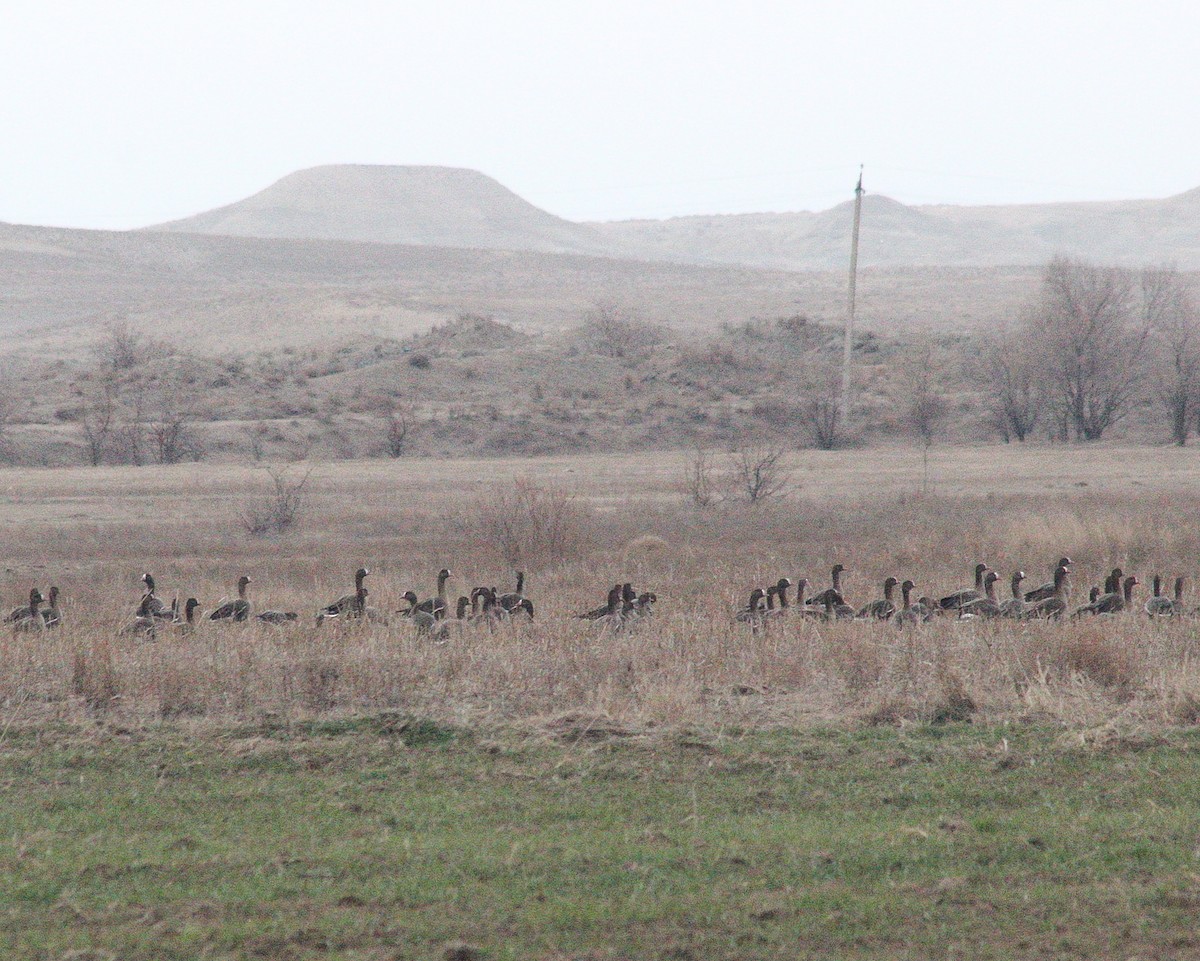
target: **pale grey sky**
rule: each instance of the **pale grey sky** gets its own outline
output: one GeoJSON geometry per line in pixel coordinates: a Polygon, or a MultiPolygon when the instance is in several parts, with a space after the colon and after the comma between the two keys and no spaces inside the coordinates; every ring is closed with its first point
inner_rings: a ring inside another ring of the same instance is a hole
{"type": "Polygon", "coordinates": [[[908,203],[999,203],[1165,196],[1200,186],[1200,4],[1177,1],[935,0],[832,2],[609,0],[398,0],[394,2],[9,0],[0,31],[0,121],[0,221],[121,229],[179,217],[240,199],[296,169],[326,163],[442,164],[482,170],[537,205],[573,220],[825,208],[847,198],[863,162],[868,189],[908,203]]]}

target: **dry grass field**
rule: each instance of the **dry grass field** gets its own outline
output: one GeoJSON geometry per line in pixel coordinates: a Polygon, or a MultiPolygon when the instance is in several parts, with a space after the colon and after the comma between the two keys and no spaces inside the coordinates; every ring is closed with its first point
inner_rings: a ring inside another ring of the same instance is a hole
{"type": "Polygon", "coordinates": [[[1076,598],[1115,565],[1142,576],[1194,576],[1200,541],[1192,494],[1198,469],[1190,452],[1166,448],[1015,449],[991,447],[933,451],[930,492],[922,494],[921,456],[909,450],[796,455],[789,496],[753,508],[733,501],[702,511],[686,504],[679,487],[684,455],[496,461],[407,460],[319,464],[308,481],[304,525],[274,539],[247,536],[239,517],[270,483],[265,471],[220,466],[9,472],[0,475],[4,598],[15,607],[34,584],[62,589],[65,626],[51,633],[6,635],[0,643],[0,696],[9,722],[107,712],[141,718],[299,716],[399,709],[458,724],[529,721],[576,711],[632,727],[757,726],[929,718],[948,701],[983,720],[1046,715],[1080,728],[1122,718],[1155,723],[1191,721],[1200,708],[1194,621],[1154,622],[1141,613],[1067,623],[963,622],[948,618],[912,631],[874,623],[821,624],[790,617],[757,636],[730,618],[754,585],[804,576],[819,590],[835,561],[848,567],[847,594],[856,605],[878,596],[885,575],[913,578],[919,592],[937,596],[967,584],[978,559],[1005,573],[1024,568],[1032,585],[1046,580],[1060,554],[1076,560],[1076,598]],[[408,588],[428,597],[438,568],[451,568],[450,600],[478,584],[511,585],[514,560],[527,570],[537,618],[491,631],[466,625],[436,643],[393,615],[388,625],[314,625],[317,607],[350,590],[353,569],[368,566],[371,605],[392,613],[408,588]],[[205,612],[232,595],[238,575],[249,574],[256,607],[296,610],[301,620],[288,628],[202,623],[193,635],[164,631],[156,643],[116,635],[137,606],[142,572],[153,572],[163,596],[198,597],[205,612]],[[549,543],[527,521],[507,548],[487,535],[484,522],[506,509],[501,498],[520,482],[569,494],[559,538],[549,543]],[[606,633],[570,615],[600,605],[610,584],[627,580],[660,596],[656,614],[633,632],[606,633]]]}
{"type": "Polygon", "coordinates": [[[1196,619],[1153,620],[1139,612],[1065,623],[939,620],[926,626],[785,619],[756,634],[731,618],[752,587],[786,575],[823,585],[835,560],[847,565],[846,594],[857,603],[876,597],[885,575],[910,576],[932,596],[966,585],[977,560],[1041,583],[1064,552],[1076,561],[1076,596],[1111,568],[1194,577],[1200,544],[1194,496],[1197,468],[1188,450],[1100,447],[1063,449],[935,448],[926,493],[919,451],[794,455],[792,493],[753,508],[733,500],[697,510],[680,493],[684,455],[453,461],[410,459],[315,465],[302,525],[276,538],[249,537],[240,520],[271,483],[266,471],[220,465],[0,472],[0,582],[6,604],[20,603],[34,584],[62,589],[60,629],[0,636],[0,944],[19,961],[523,959],[658,959],[1195,958],[1199,676],[1196,619]],[[407,588],[428,596],[440,566],[454,570],[450,598],[478,583],[510,587],[514,561],[527,571],[534,621],[423,637],[406,621],[314,624],[315,609],[348,590],[356,567],[369,566],[369,603],[391,613],[407,588]],[[118,634],[138,602],[142,572],[154,573],[161,596],[198,597],[209,612],[248,574],[255,606],[297,610],[301,620],[283,628],[201,621],[193,634],[165,627],[153,641],[118,634]],[[570,615],[599,605],[612,583],[626,580],[659,595],[658,611],[635,631],[605,632],[570,615]]]}

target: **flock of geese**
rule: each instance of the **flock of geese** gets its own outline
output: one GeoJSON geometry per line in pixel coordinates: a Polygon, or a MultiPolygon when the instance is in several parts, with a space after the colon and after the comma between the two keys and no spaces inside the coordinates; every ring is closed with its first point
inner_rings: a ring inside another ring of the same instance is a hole
{"type": "MultiPolygon", "coordinates": [[[[524,594],[525,572],[517,571],[514,591],[500,592],[496,587],[478,586],[457,599],[452,615],[446,588],[453,574],[445,567],[438,572],[436,594],[424,599],[410,589],[400,597],[406,606],[394,612],[402,621],[414,625],[418,632],[445,637],[453,625],[484,624],[490,627],[515,618],[534,619],[534,602],[524,594]]],[[[141,577],[144,589],[132,619],[117,633],[155,639],[161,631],[174,629],[186,634],[195,631],[197,624],[197,610],[202,606],[194,596],[186,599],[181,612],[177,596],[169,605],[158,595],[156,581],[148,572],[141,577]]],[[[615,629],[627,628],[651,614],[657,597],[653,592],[635,593],[630,583],[614,585],[604,606],[578,615],[581,619],[602,621],[615,629]]],[[[371,571],[363,566],[354,573],[354,589],[316,610],[316,624],[330,621],[388,624],[389,614],[368,603],[369,591],[364,584],[371,571]]],[[[237,598],[221,603],[207,615],[207,620],[237,623],[259,622],[279,627],[300,620],[299,612],[270,609],[255,612],[248,594],[251,579],[243,574],[237,582],[237,598]]],[[[48,602],[36,586],[30,591],[28,604],[13,609],[3,620],[19,633],[54,629],[63,623],[58,587],[50,587],[48,602]]]]}
{"type": "MultiPolygon", "coordinates": [[[[1116,567],[1107,577],[1103,588],[1092,586],[1087,604],[1070,607],[1072,559],[1062,557],[1050,581],[1028,591],[1022,589],[1025,571],[1015,571],[1010,578],[1011,597],[998,598],[995,586],[1001,575],[983,562],[974,566],[974,585],[935,599],[926,595],[913,600],[916,584],[889,576],[883,583],[883,596],[856,607],[849,603],[842,585],[843,565],[832,566],[830,587],[806,598],[808,580],[783,577],[766,588],[755,587],[745,607],[735,610],[733,620],[756,632],[777,619],[797,617],[834,621],[844,619],[890,621],[900,626],[920,624],[945,615],[961,618],[1060,619],[1066,616],[1109,615],[1138,610],[1132,595],[1140,580],[1116,567]]],[[[534,602],[524,594],[525,574],[517,571],[514,591],[499,592],[496,587],[479,586],[457,599],[452,611],[446,592],[452,571],[444,568],[438,572],[436,594],[422,600],[412,589],[401,595],[405,606],[392,615],[414,626],[419,633],[445,638],[452,626],[485,625],[492,627],[515,618],[534,619],[534,602]]],[[[190,596],[180,610],[177,596],[169,605],[156,593],[156,582],[148,572],[141,577],[144,590],[131,621],[118,633],[153,638],[162,630],[195,631],[199,601],[190,596]]],[[[653,615],[658,596],[653,592],[637,592],[629,582],[613,585],[604,604],[575,616],[614,631],[632,630],[653,615]]],[[[316,624],[334,621],[388,624],[388,613],[368,604],[367,567],[361,567],[354,573],[354,590],[317,609],[316,624]]],[[[58,588],[51,586],[45,598],[36,586],[30,591],[28,604],[13,609],[3,620],[17,632],[49,631],[63,624],[58,588]]],[[[255,612],[247,592],[252,579],[243,575],[237,582],[237,598],[221,603],[208,614],[207,620],[240,623],[255,622],[281,626],[300,620],[298,612],[268,609],[255,612]]],[[[1140,608],[1154,618],[1200,614],[1200,610],[1186,610],[1183,599],[1184,577],[1175,578],[1173,598],[1162,595],[1163,578],[1153,576],[1153,594],[1140,608]]]]}
{"type": "MultiPolygon", "coordinates": [[[[1001,575],[983,562],[974,567],[974,586],[957,590],[939,599],[924,596],[914,600],[915,582],[888,576],[883,583],[883,596],[856,608],[848,602],[842,588],[843,565],[833,565],[830,587],[807,598],[808,579],[800,578],[795,582],[785,576],[766,588],[754,588],[746,606],[735,613],[735,619],[758,631],[773,620],[793,615],[826,620],[851,619],[891,621],[901,626],[927,622],[938,616],[952,615],[959,618],[1060,619],[1066,616],[1112,615],[1139,609],[1133,598],[1134,588],[1141,583],[1135,575],[1127,575],[1118,567],[1107,575],[1103,588],[1092,586],[1087,604],[1070,607],[1072,559],[1064,557],[1058,561],[1051,581],[1024,591],[1025,571],[1013,571],[1010,580],[1011,597],[1000,599],[995,586],[1001,575]],[[789,589],[796,587],[794,602],[789,599],[789,589]],[[898,604],[894,593],[899,586],[902,597],[898,604]]],[[[1153,576],[1153,594],[1140,608],[1153,618],[1200,614],[1200,610],[1187,611],[1183,602],[1184,577],[1175,578],[1173,598],[1162,595],[1163,577],[1153,576]]]]}

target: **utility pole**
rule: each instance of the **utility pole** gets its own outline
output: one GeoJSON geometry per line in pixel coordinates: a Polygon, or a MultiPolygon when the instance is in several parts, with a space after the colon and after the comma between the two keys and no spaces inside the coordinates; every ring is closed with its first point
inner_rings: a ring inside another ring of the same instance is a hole
{"type": "Polygon", "coordinates": [[[851,383],[851,367],[855,314],[856,280],[862,198],[864,192],[862,184],[862,168],[860,164],[860,174],[855,191],[855,199],[848,287],[848,306],[845,326],[841,397],[840,398],[840,417],[843,431],[847,427],[849,418],[851,383]]]}

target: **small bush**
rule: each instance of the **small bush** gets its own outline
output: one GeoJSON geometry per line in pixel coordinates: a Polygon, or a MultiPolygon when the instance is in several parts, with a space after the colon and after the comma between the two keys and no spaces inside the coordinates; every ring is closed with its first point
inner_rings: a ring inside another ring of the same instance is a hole
{"type": "Polygon", "coordinates": [[[306,503],[304,493],[304,488],[311,474],[310,470],[298,481],[290,480],[285,470],[267,468],[274,487],[269,493],[249,503],[241,512],[241,521],[246,532],[252,536],[280,535],[297,526],[304,517],[306,503]]]}
{"type": "Polygon", "coordinates": [[[544,488],[526,479],[516,479],[511,489],[497,488],[479,498],[469,512],[475,536],[493,548],[510,567],[521,569],[539,569],[578,557],[591,547],[594,526],[591,510],[575,500],[574,494],[558,488],[544,488]]]}

